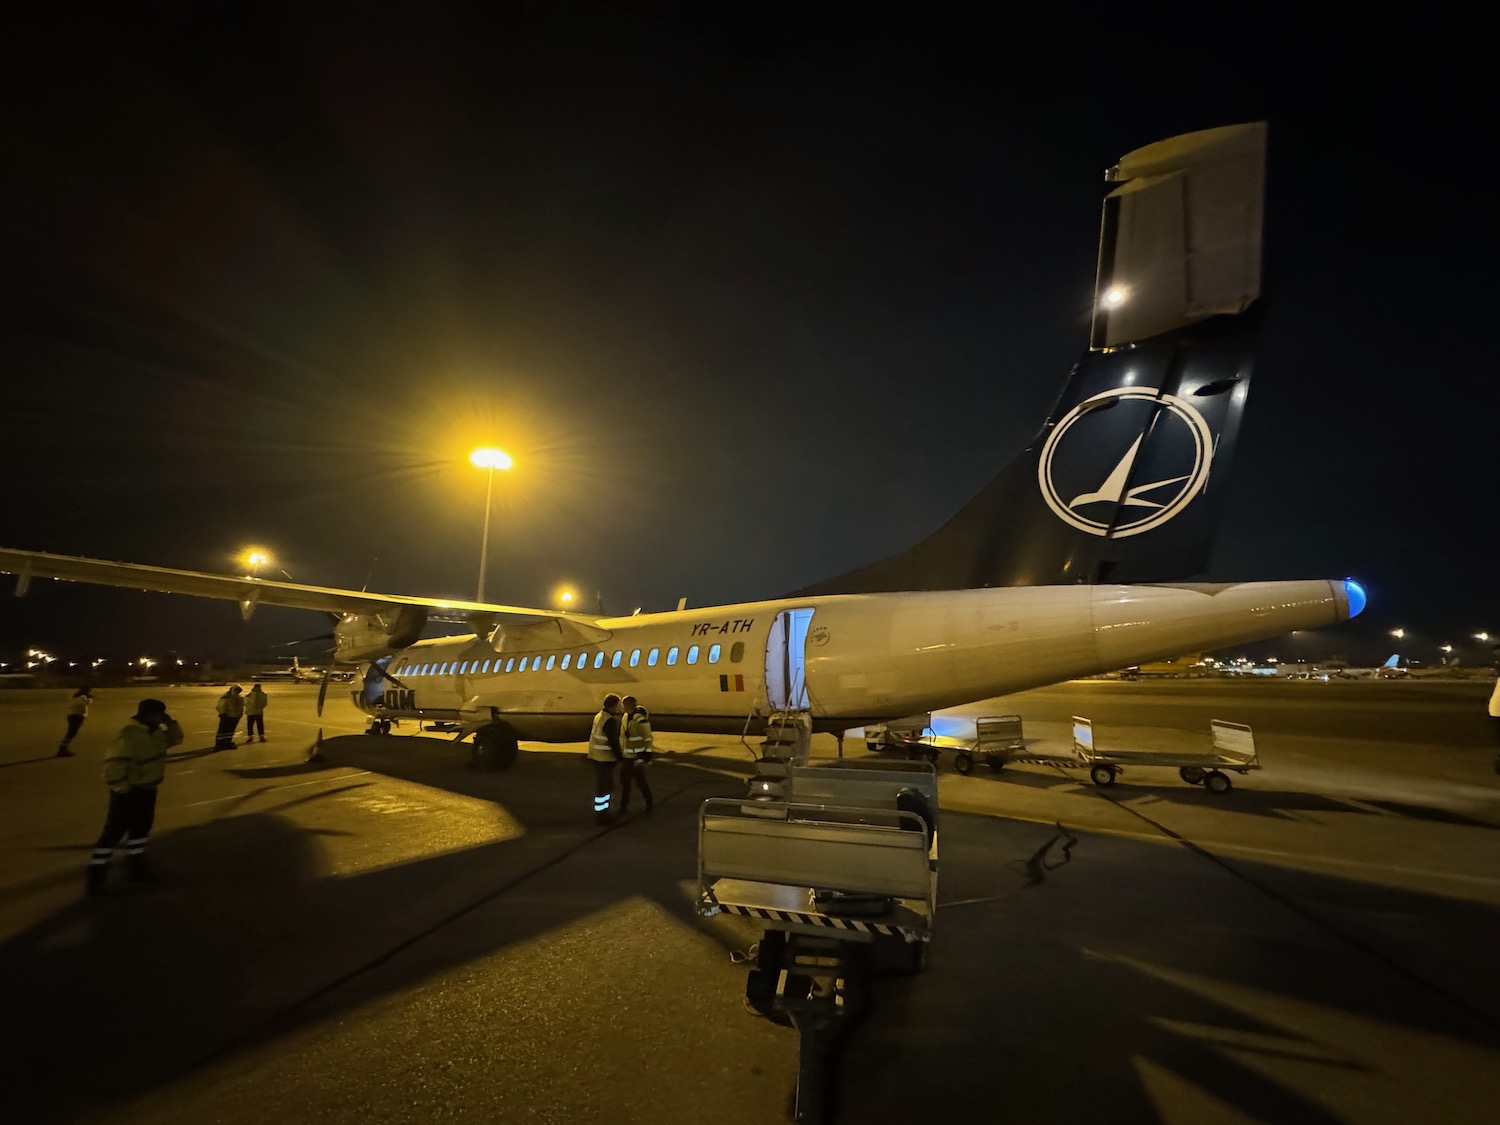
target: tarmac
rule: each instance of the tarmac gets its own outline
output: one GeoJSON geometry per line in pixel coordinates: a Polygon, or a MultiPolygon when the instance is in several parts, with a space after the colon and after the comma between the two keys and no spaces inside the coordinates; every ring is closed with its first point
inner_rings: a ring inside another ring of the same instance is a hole
{"type": "MultiPolygon", "coordinates": [[[[756,1122],[787,1121],[796,1078],[796,1035],[745,1010],[742,954],[760,935],[746,921],[694,914],[697,808],[708,796],[741,796],[754,751],[735,739],[661,734],[652,776],[658,807],[606,830],[591,824],[592,778],[577,747],[527,746],[511,771],[466,770],[467,748],[436,734],[363,735],[363,719],[337,691],[317,718],[314,686],[269,683],[268,742],[211,752],[216,686],[102,689],[69,759],[54,758],[68,691],[0,691],[0,985],[7,1121],[30,1122],[756,1122]],[[162,697],[189,732],[162,787],[151,851],[156,881],[134,886],[117,869],[105,896],[84,898],[82,873],[104,812],[102,752],[142,695],[162,697]],[[326,737],[323,761],[305,761],[319,727],[326,737]]],[[[1036,751],[1065,747],[1073,714],[1091,717],[1101,747],[1206,748],[1210,717],[1254,726],[1263,767],[1216,796],[1162,768],[1130,768],[1107,790],[1077,769],[1015,764],[962,777],[941,759],[940,908],[925,972],[883,981],[836,1068],[836,1121],[1489,1122],[1500,1099],[1500,787],[1484,712],[1489,683],[1077,682],[945,713],[936,720],[951,735],[981,714],[1020,713],[1036,751]]],[[[814,754],[831,758],[835,740],[816,736],[814,754]]],[[[846,756],[868,756],[861,739],[847,739],[846,756]]]]}

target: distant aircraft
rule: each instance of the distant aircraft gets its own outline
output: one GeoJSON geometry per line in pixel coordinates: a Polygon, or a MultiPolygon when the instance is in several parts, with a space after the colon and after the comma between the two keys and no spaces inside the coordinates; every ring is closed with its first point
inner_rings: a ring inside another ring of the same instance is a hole
{"type": "Polygon", "coordinates": [[[1399,655],[1393,652],[1383,664],[1375,667],[1359,667],[1339,669],[1333,674],[1341,678],[1354,679],[1394,679],[1405,678],[1410,675],[1409,670],[1399,665],[1399,655]]]}
{"type": "Polygon", "coordinates": [[[1259,338],[1265,125],[1256,122],[1174,137],[1127,154],[1105,177],[1116,186],[1105,199],[1091,339],[1033,442],[947,523],[905,552],[784,596],[757,602],[618,617],[345,590],[14,550],[0,550],[0,569],[17,574],[18,595],[37,576],[236,600],[247,617],[259,603],[333,612],[337,661],[364,667],[352,699],[381,733],[399,718],[443,722],[460,737],[473,733],[481,759],[501,767],[515,760],[518,740],[580,742],[606,692],[633,693],[649,706],[658,731],[759,735],[778,714],[801,712],[816,731],[834,732],[1195,651],[1209,651],[1347,619],[1362,611],[1366,594],[1354,580],[1199,583],[1185,581],[1206,566],[1259,338]],[[472,635],[419,640],[429,620],[467,620],[472,635]]]}
{"type": "Polygon", "coordinates": [[[293,656],[290,666],[267,667],[261,665],[250,678],[262,681],[289,681],[297,683],[318,683],[324,678],[325,670],[314,667],[305,668],[300,665],[299,658],[293,656]]]}

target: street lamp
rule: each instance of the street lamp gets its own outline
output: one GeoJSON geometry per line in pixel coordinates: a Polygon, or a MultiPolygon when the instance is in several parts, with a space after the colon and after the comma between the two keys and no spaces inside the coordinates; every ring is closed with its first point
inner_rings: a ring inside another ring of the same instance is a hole
{"type": "Polygon", "coordinates": [[[495,469],[509,470],[513,464],[511,458],[501,450],[490,448],[481,448],[473,451],[470,456],[471,464],[487,470],[487,489],[484,513],[481,554],[476,601],[484,602],[485,575],[487,567],[487,555],[493,488],[493,476],[495,469]]]}
{"type": "Polygon", "coordinates": [[[1391,629],[1389,635],[1395,638],[1400,639],[1404,638],[1406,634],[1404,629],[1401,628],[1391,629]]]}
{"type": "Polygon", "coordinates": [[[249,547],[242,556],[242,562],[251,570],[252,576],[258,577],[260,571],[272,562],[269,552],[257,547],[249,547]]]}

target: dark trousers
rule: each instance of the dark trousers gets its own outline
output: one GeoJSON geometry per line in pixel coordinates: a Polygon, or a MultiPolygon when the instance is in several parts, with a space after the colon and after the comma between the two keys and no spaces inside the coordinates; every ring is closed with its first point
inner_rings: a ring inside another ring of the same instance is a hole
{"type": "Polygon", "coordinates": [[[596,821],[603,821],[609,819],[613,782],[613,775],[616,763],[612,761],[600,761],[589,758],[589,763],[593,767],[596,777],[596,787],[593,805],[596,821]]]}
{"type": "Polygon", "coordinates": [[[246,718],[247,738],[253,737],[258,733],[261,739],[264,740],[264,723],[263,714],[247,714],[246,718]]]}
{"type": "Polygon", "coordinates": [[[639,759],[626,758],[622,764],[621,771],[621,812],[629,806],[632,794],[633,786],[638,786],[644,799],[647,810],[654,808],[654,798],[648,781],[646,761],[639,759]]]}
{"type": "Polygon", "coordinates": [[[103,867],[110,859],[114,850],[122,841],[132,868],[140,868],[143,864],[147,841],[154,819],[157,789],[153,786],[132,789],[122,793],[111,791],[105,823],[97,842],[89,866],[103,867]]]}
{"type": "Polygon", "coordinates": [[[233,746],[233,735],[238,722],[238,716],[221,716],[219,717],[215,743],[215,749],[229,748],[233,746]]]}
{"type": "Polygon", "coordinates": [[[67,728],[66,732],[60,743],[60,746],[67,746],[71,742],[78,732],[84,720],[84,716],[75,714],[70,714],[66,716],[67,728]]]}

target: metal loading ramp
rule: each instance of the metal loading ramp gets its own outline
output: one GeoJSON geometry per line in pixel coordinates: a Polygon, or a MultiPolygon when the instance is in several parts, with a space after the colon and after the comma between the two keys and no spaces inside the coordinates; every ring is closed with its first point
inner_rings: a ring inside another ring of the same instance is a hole
{"type": "Polygon", "coordinates": [[[699,816],[699,914],[727,913],[753,919],[765,928],[747,975],[745,998],[752,1011],[799,1032],[796,1121],[825,1121],[828,1060],[863,1012],[880,969],[919,972],[935,918],[938,838],[936,776],[929,765],[865,763],[841,766],[789,766],[783,799],[714,799],[704,802],[699,816]]]}

